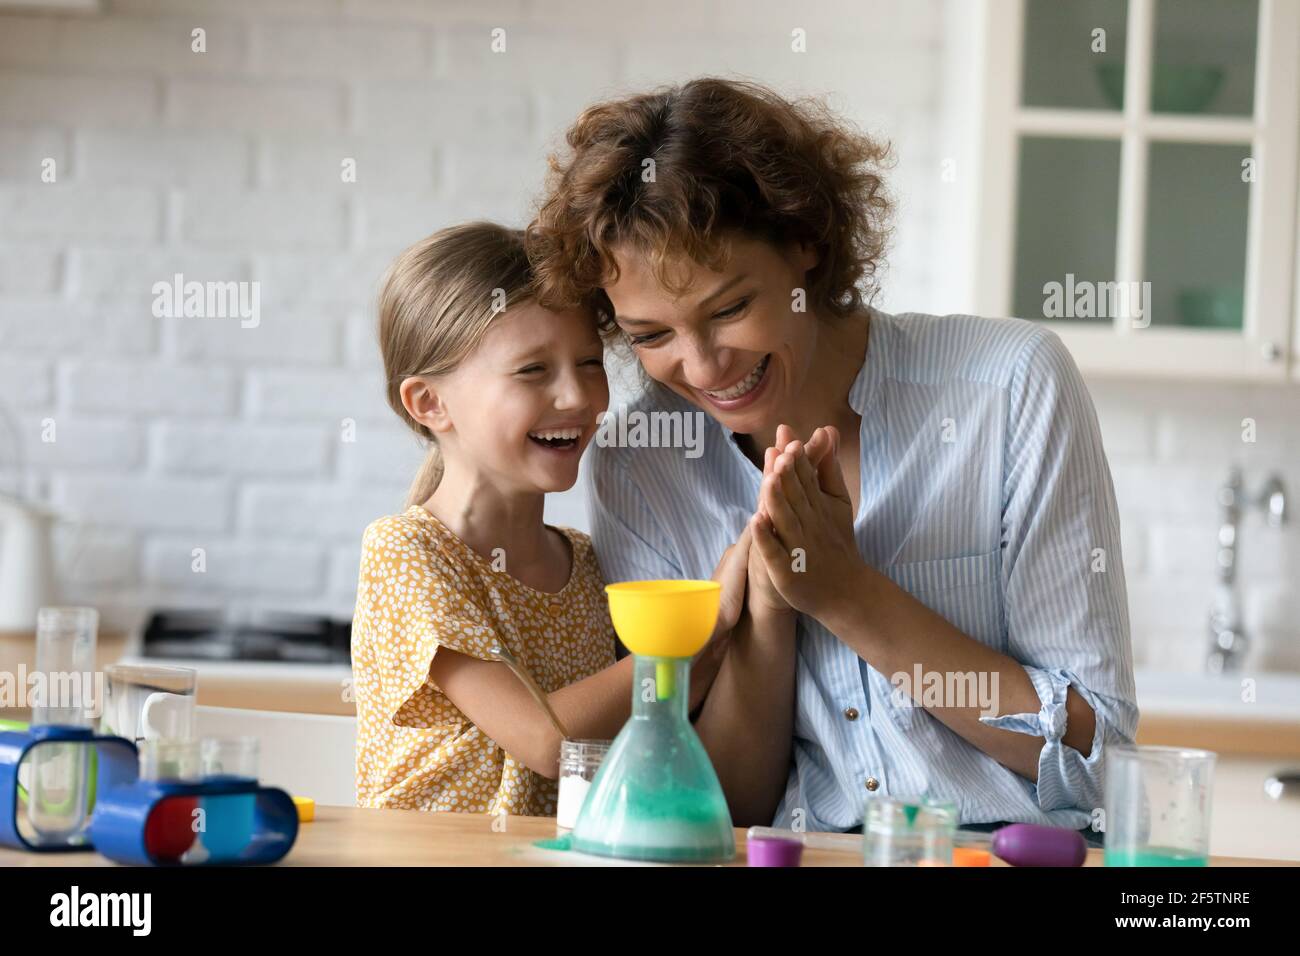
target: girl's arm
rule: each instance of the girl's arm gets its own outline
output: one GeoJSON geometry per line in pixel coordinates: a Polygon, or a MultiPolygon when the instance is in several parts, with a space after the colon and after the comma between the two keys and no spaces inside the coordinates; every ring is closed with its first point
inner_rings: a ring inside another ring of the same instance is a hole
{"type": "MultiPolygon", "coordinates": [[[[521,681],[501,662],[481,660],[440,647],[430,667],[430,678],[469,720],[516,759],[543,776],[557,779],[561,737],[521,681]]],[[[629,657],[591,676],[547,695],[552,707],[572,738],[612,739],[629,717],[633,660],[629,657]]]]}
{"type": "MultiPolygon", "coordinates": [[[[561,737],[519,679],[501,662],[481,660],[443,647],[435,655],[428,674],[435,684],[479,729],[519,761],[546,778],[557,778],[561,737]]],[[[633,657],[628,657],[597,673],[548,695],[549,703],[570,735],[576,739],[612,740],[630,717],[633,657]]],[[[702,701],[718,671],[723,655],[718,648],[726,645],[715,639],[693,661],[688,706],[693,710],[702,701]]]]}

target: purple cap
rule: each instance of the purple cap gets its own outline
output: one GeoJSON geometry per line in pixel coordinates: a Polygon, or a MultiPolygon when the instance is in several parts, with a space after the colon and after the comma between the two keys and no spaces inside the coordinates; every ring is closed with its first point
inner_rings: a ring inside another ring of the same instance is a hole
{"type": "Polygon", "coordinates": [[[747,837],[747,865],[751,867],[799,867],[803,848],[801,841],[766,837],[747,837]]]}
{"type": "Polygon", "coordinates": [[[1075,830],[1034,824],[1015,823],[999,829],[992,834],[992,850],[995,855],[1013,866],[1074,867],[1083,865],[1087,856],[1087,844],[1083,836],[1075,830]]]}

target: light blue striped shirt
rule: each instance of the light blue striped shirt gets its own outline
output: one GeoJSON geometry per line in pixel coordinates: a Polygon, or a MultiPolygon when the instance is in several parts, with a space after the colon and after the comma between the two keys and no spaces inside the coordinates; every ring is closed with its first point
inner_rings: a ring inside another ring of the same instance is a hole
{"type": "MultiPolygon", "coordinates": [[[[929,796],[955,802],[962,823],[1033,822],[1083,829],[1102,805],[1103,763],[1107,747],[1134,739],[1137,716],[1118,513],[1094,408],[1074,362],[1056,334],[1027,321],[963,316],[891,315],[872,309],[868,349],[848,399],[861,418],[860,506],[854,529],[862,558],[965,633],[1022,663],[1042,700],[1039,712],[980,718],[993,725],[1045,737],[1035,785],[968,743],[920,707],[902,704],[893,684],[811,617],[800,615],[792,769],[774,823],[782,827],[800,819],[811,830],[844,830],[861,824],[868,795],[929,796]],[[1089,757],[1064,744],[1066,687],[1074,686],[1097,714],[1089,757]]],[[[707,578],[754,510],[761,476],[724,427],[706,414],[702,454],[666,447],[592,447],[587,475],[593,542],[607,580],[707,578]]],[[[655,385],[638,396],[627,411],[698,411],[681,397],[655,385]]]]}

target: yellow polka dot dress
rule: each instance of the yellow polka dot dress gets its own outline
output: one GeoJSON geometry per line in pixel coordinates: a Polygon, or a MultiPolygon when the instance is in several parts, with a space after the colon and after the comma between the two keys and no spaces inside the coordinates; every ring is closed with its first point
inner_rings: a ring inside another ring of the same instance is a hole
{"type": "MultiPolygon", "coordinates": [[[[570,540],[573,558],[571,578],[560,592],[534,591],[477,553],[424,508],[415,504],[402,514],[385,517],[370,524],[364,533],[356,609],[352,627],[352,655],[357,714],[356,780],[358,804],[364,807],[543,815],[556,813],[557,783],[528,769],[478,729],[433,683],[428,673],[437,647],[444,646],[478,659],[492,660],[492,650],[500,641],[529,671],[548,694],[592,675],[615,662],[615,640],[600,571],[588,536],[570,528],[558,528],[570,540]]],[[[539,707],[537,720],[547,720],[539,707]]]]}

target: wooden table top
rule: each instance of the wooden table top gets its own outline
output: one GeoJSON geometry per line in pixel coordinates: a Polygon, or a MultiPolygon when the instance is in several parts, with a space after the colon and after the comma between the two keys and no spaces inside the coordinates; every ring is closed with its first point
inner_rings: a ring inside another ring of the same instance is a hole
{"type": "MultiPolygon", "coordinates": [[[[318,805],[314,821],[301,825],[297,842],[281,865],[306,866],[527,866],[634,865],[626,861],[605,860],[567,852],[543,850],[532,845],[534,841],[556,836],[555,818],[513,816],[497,818],[483,814],[438,813],[400,810],[378,810],[318,805]]],[[[32,853],[0,849],[0,866],[112,866],[111,862],[95,853],[32,853]]],[[[858,854],[810,848],[803,853],[803,866],[860,866],[858,854]]],[[[1261,866],[1294,865],[1283,861],[1220,857],[1210,858],[1213,866],[1261,866]]],[[[745,829],[736,829],[737,856],[730,866],[745,866],[745,829]]],[[[1089,850],[1086,866],[1101,866],[1101,850],[1089,850]]]]}

